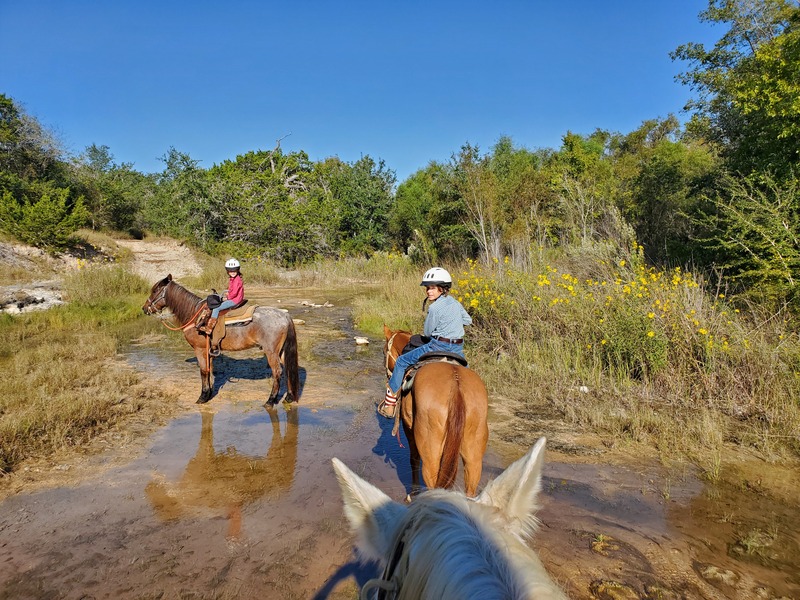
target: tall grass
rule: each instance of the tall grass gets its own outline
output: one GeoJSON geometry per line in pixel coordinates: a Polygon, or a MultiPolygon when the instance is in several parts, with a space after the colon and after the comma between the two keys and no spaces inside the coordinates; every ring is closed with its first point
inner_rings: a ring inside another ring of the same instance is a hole
{"type": "Polygon", "coordinates": [[[45,311],[14,316],[0,315],[0,368],[3,372],[4,386],[0,401],[0,473],[12,471],[26,458],[51,456],[67,447],[81,444],[133,415],[146,415],[148,420],[168,409],[160,396],[139,385],[139,377],[117,358],[117,349],[121,342],[114,334],[115,326],[141,316],[141,303],[148,289],[146,282],[118,267],[82,269],[67,277],[65,283],[68,304],[45,311]]]}
{"type": "MultiPolygon", "coordinates": [[[[557,411],[572,428],[603,434],[608,443],[643,443],[666,453],[678,452],[695,457],[707,456],[727,443],[754,448],[769,456],[800,453],[800,340],[786,317],[760,314],[756,307],[737,306],[721,290],[709,294],[701,276],[678,269],[663,272],[646,266],[638,246],[628,252],[614,257],[589,249],[581,259],[574,253],[544,255],[523,271],[504,261],[485,266],[472,261],[452,268],[455,295],[473,315],[474,325],[468,330],[466,352],[494,395],[523,407],[542,407],[557,411]]],[[[391,326],[419,330],[421,326],[419,276],[406,270],[385,275],[378,293],[356,306],[357,323],[371,332],[383,319],[391,326]]]]}
{"type": "Polygon", "coordinates": [[[369,257],[349,257],[336,260],[332,259],[322,259],[299,268],[297,272],[297,284],[302,286],[351,285],[393,284],[396,277],[405,275],[422,276],[417,274],[418,269],[404,254],[389,252],[377,252],[369,257]]]}
{"type": "MultiPolygon", "coordinates": [[[[206,254],[195,253],[195,257],[201,267],[201,274],[185,278],[186,285],[202,290],[207,291],[214,289],[220,294],[228,288],[228,278],[224,265],[228,257],[222,256],[210,256],[206,254]]],[[[256,285],[274,285],[280,281],[280,271],[275,265],[258,257],[240,259],[241,271],[245,286],[249,284],[256,285]]]]}

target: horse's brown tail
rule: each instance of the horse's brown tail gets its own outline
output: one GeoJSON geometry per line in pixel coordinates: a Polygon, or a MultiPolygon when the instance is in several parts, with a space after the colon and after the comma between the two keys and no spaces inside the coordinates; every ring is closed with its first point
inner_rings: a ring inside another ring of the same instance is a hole
{"type": "Polygon", "coordinates": [[[444,444],[436,487],[441,488],[449,488],[454,485],[458,469],[458,460],[465,427],[466,410],[457,368],[453,366],[453,374],[454,390],[449,400],[444,444]]]}
{"type": "Polygon", "coordinates": [[[298,345],[294,322],[290,319],[286,339],[283,346],[284,364],[287,380],[287,390],[293,400],[298,402],[300,393],[299,377],[298,345]]]}

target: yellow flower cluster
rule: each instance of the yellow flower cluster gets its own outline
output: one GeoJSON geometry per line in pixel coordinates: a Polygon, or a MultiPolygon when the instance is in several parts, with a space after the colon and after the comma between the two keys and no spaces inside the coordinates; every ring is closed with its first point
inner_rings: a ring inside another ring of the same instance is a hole
{"type": "MultiPolygon", "coordinates": [[[[467,269],[461,273],[456,282],[454,293],[457,299],[473,314],[487,314],[503,312],[517,303],[514,299],[507,299],[506,292],[500,292],[496,272],[485,273],[477,261],[467,259],[467,269]]],[[[507,256],[503,265],[509,264],[507,256]]],[[[497,259],[494,264],[500,264],[497,259]]]]}
{"type": "Polygon", "coordinates": [[[537,274],[515,270],[507,258],[486,267],[471,259],[458,279],[456,296],[472,314],[489,317],[524,318],[531,316],[537,305],[550,312],[542,318],[558,317],[558,311],[567,310],[568,314],[561,315],[563,323],[573,323],[590,344],[611,347],[620,340],[613,339],[622,329],[628,338],[638,332],[643,344],[680,344],[684,347],[703,348],[705,354],[715,351],[729,351],[732,335],[724,330],[732,324],[729,313],[733,310],[726,304],[724,293],[710,300],[693,274],[678,267],[670,270],[659,270],[643,265],[641,261],[620,259],[612,265],[603,262],[600,270],[610,273],[607,278],[581,279],[548,264],[537,274]],[[641,327],[620,327],[621,321],[642,323],[641,327]]]}

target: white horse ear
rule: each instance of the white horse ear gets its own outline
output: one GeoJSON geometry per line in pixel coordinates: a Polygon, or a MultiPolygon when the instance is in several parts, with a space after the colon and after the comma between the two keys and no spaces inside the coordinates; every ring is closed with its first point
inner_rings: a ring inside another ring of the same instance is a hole
{"type": "Polygon", "coordinates": [[[378,488],[367,482],[354,473],[337,458],[333,458],[332,461],[342,493],[344,504],[344,511],[353,531],[358,537],[358,549],[363,556],[370,560],[385,561],[391,550],[390,546],[394,538],[395,529],[400,525],[406,507],[392,500],[378,488]]]}
{"type": "Polygon", "coordinates": [[[476,500],[476,502],[497,508],[506,518],[516,534],[524,537],[530,535],[538,524],[534,514],[537,508],[537,498],[541,488],[541,473],[543,465],[546,439],[542,436],[526,455],[514,462],[499,476],[488,484],[476,500]]]}

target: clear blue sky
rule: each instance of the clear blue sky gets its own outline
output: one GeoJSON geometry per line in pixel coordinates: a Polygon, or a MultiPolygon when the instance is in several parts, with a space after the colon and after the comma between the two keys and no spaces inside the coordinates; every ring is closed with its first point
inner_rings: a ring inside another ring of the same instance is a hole
{"type": "Polygon", "coordinates": [[[708,0],[419,1],[194,1],[0,0],[0,92],[14,98],[27,112],[58,133],[68,150],[77,155],[89,144],[108,145],[117,163],[129,162],[142,172],[162,171],[161,157],[173,146],[208,167],[247,151],[272,148],[280,137],[285,151],[305,150],[314,161],[335,155],[350,163],[365,155],[384,160],[401,181],[433,160],[446,161],[467,141],[487,152],[501,135],[509,135],[519,147],[558,147],[566,131],[587,134],[599,128],[627,134],[647,119],[679,113],[691,91],[673,80],[684,67],[667,56],[680,44],[691,41],[712,44],[724,31],[697,21],[708,0]]]}

